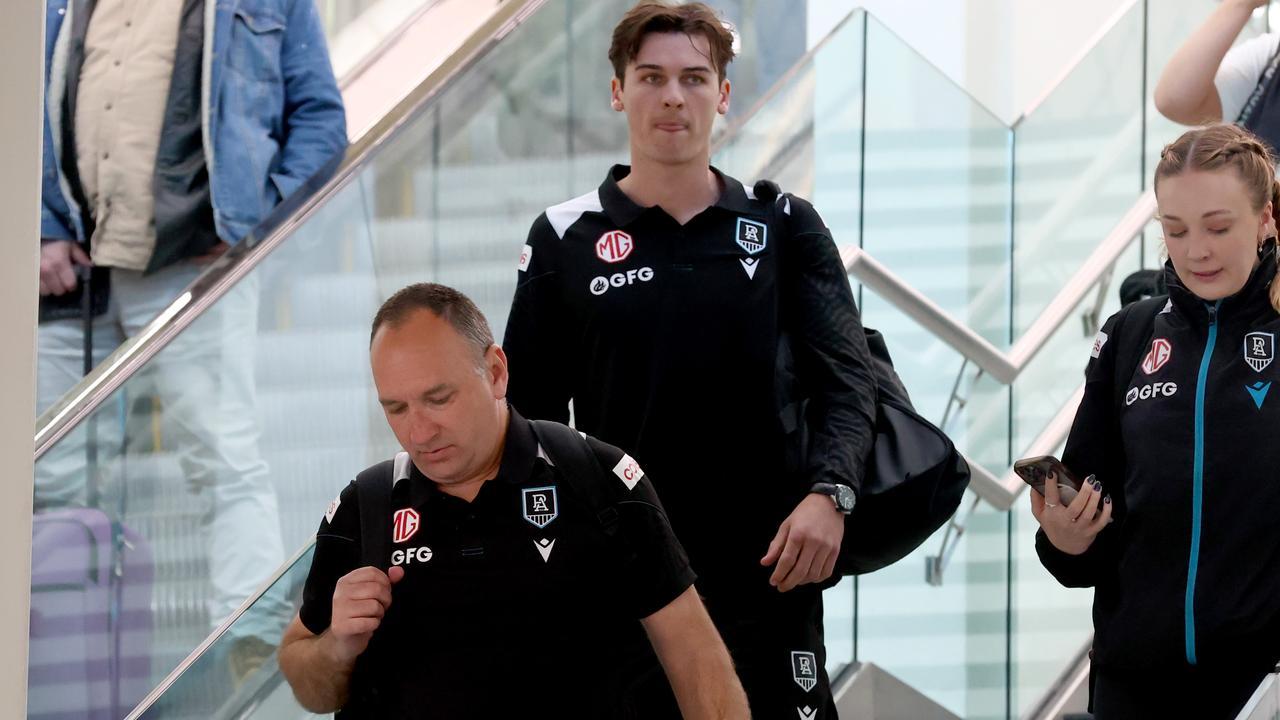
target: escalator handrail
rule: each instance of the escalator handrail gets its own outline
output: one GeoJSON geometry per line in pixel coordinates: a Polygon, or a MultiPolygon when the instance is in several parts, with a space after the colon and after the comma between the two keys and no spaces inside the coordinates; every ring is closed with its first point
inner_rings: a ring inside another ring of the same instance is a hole
{"type": "Polygon", "coordinates": [[[121,346],[37,419],[34,457],[37,462],[45,452],[78,425],[171,341],[248,274],[332,198],[356,179],[380,147],[393,140],[424,105],[428,104],[486,52],[545,4],[548,0],[505,0],[460,46],[374,126],[355,140],[344,154],[273,211],[248,237],[235,245],[205,271],[160,314],[121,346]]]}

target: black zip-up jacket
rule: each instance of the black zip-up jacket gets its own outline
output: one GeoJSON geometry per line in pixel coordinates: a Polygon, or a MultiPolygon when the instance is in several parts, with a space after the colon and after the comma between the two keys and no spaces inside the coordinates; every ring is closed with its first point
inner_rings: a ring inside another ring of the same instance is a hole
{"type": "Polygon", "coordinates": [[[1137,367],[1116,369],[1117,355],[1126,338],[1109,337],[1117,319],[1107,320],[1087,370],[1086,389],[1064,452],[1063,463],[1080,478],[1094,473],[1114,502],[1113,521],[1082,556],[1066,555],[1052,546],[1042,530],[1037,533],[1037,549],[1044,566],[1065,586],[1094,588],[1094,662],[1099,668],[1140,674],[1186,665],[1217,668],[1260,668],[1280,657],[1280,442],[1280,387],[1280,363],[1275,362],[1280,316],[1269,302],[1268,289],[1276,274],[1275,247],[1272,243],[1241,292],[1216,302],[1205,302],[1186,289],[1169,264],[1165,271],[1171,299],[1154,319],[1128,317],[1121,332],[1144,332],[1137,367]]]}
{"type": "Polygon", "coordinates": [[[616,165],[597,190],[547,210],[534,221],[525,247],[503,345],[511,364],[509,400],[524,416],[567,422],[572,398],[576,428],[632,453],[654,483],[700,577],[699,590],[710,595],[720,587],[766,589],[769,570],[758,565],[779,525],[817,481],[859,486],[871,445],[875,390],[868,351],[844,267],[827,228],[810,204],[793,196],[758,198],[739,181],[716,172],[724,188],[718,202],[682,226],[659,208],[639,208],[616,185],[630,169],[616,165]]]}

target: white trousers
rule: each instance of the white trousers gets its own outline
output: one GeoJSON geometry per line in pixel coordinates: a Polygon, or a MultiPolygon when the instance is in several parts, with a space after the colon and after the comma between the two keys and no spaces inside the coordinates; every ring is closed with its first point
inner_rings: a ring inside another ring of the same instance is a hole
{"type": "MultiPolygon", "coordinates": [[[[259,452],[254,366],[258,297],[256,276],[245,278],[169,344],[88,420],[47,452],[35,466],[36,507],[85,504],[87,497],[87,453],[91,436],[103,485],[128,481],[125,452],[126,402],[145,388],[160,398],[163,422],[159,430],[165,450],[176,453],[183,477],[162,478],[163,482],[183,483],[206,496],[200,535],[207,552],[213,595],[206,600],[213,625],[221,623],[284,562],[277,498],[267,467],[259,452]]],[[[204,269],[192,263],[180,263],[148,276],[136,271],[112,269],[109,311],[95,319],[93,330],[94,366],[103,361],[118,345],[144,328],[204,269]]],[[[38,413],[42,413],[81,379],[83,368],[83,320],[75,319],[41,323],[38,334],[38,413]]],[[[292,609],[274,592],[265,601],[232,629],[236,636],[255,635],[274,643],[292,609]]],[[[133,505],[139,491],[125,487],[126,502],[133,505]]]]}

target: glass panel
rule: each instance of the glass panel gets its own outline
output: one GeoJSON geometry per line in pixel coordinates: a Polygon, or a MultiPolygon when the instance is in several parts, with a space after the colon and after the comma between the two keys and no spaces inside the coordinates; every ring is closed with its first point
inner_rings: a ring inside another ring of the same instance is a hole
{"type": "Polygon", "coordinates": [[[1129,208],[1144,185],[1142,164],[1143,50],[1143,3],[1137,3],[1121,17],[1118,23],[1037,109],[1015,128],[1014,337],[1020,335],[1037,318],[1062,285],[1129,208]]]}
{"type": "MultiPolygon", "coordinates": [[[[983,503],[969,520],[965,540],[958,545],[939,587],[924,582],[925,558],[936,553],[941,543],[941,531],[900,563],[858,579],[858,660],[872,662],[961,718],[1005,718],[1007,641],[1006,612],[1007,572],[1007,515],[983,503]]],[[[964,512],[973,506],[975,498],[969,493],[961,505],[964,512]]]]}
{"type": "MultiPolygon", "coordinates": [[[[866,122],[862,246],[909,284],[996,345],[1006,347],[1010,341],[1009,308],[1012,164],[1011,134],[1005,125],[872,17],[867,22],[866,122]]],[[[977,496],[968,495],[960,510],[967,529],[946,566],[940,586],[926,582],[926,560],[941,551],[945,528],[898,564],[859,579],[857,596],[857,656],[860,661],[875,663],[958,716],[969,718],[1004,718],[1007,700],[1007,644],[1008,538],[1007,515],[981,503],[970,517],[977,496]]],[[[940,424],[972,459],[1000,473],[1008,464],[1009,423],[1007,390],[964,363],[963,358],[874,294],[862,293],[865,323],[883,331],[896,367],[921,414],[940,424]]]]}
{"type": "MultiPolygon", "coordinates": [[[[240,625],[261,622],[266,602],[261,601],[249,607],[231,628],[218,639],[183,672],[163,695],[140,717],[149,720],[176,720],[216,718],[235,718],[239,720],[258,718],[278,720],[316,717],[299,706],[279,670],[275,641],[258,649],[252,660],[252,667],[239,681],[233,681],[227,669],[250,661],[243,647],[237,646],[237,629],[240,625]]],[[[303,586],[311,564],[314,546],[307,549],[268,590],[263,598],[297,611],[301,604],[303,586]]]]}
{"type": "MultiPolygon", "coordinates": [[[[32,625],[30,717],[113,709],[122,715],[284,562],[284,548],[298,548],[314,532],[321,510],[345,481],[386,451],[388,434],[367,382],[367,324],[380,299],[373,284],[359,185],[354,183],[323,207],[300,231],[176,338],[79,427],[37,462],[33,592],[48,613],[32,625]],[[70,656],[64,650],[69,641],[85,650],[70,656]]],[[[246,646],[276,642],[292,609],[269,599],[232,634],[246,646]]]]}
{"type": "MultiPolygon", "coordinates": [[[[1014,685],[1014,710],[1019,714],[1032,708],[1049,689],[1071,657],[1082,647],[1092,632],[1091,607],[1092,591],[1065,589],[1044,570],[1035,551],[1033,537],[1038,526],[1031,513],[1025,492],[1012,510],[1013,579],[1014,685]]],[[[1021,458],[1023,451],[1064,406],[1082,382],[1095,334],[1083,332],[1080,317],[1095,306],[1096,295],[1091,294],[1078,306],[1018,380],[1013,389],[1014,403],[1015,451],[1021,458]]],[[[1100,317],[1103,321],[1119,309],[1118,282],[1139,267],[1140,246],[1136,243],[1122,256],[1115,269],[1114,280],[1106,291],[1100,317]]]]}
{"type": "Polygon", "coordinates": [[[439,0],[317,0],[316,4],[328,38],[331,42],[342,37],[343,33],[354,28],[366,33],[371,30],[379,30],[385,33],[394,31],[399,24],[428,4],[433,4],[439,0]]]}
{"type": "Polygon", "coordinates": [[[1011,167],[1010,134],[1003,123],[872,17],[868,22],[867,53],[866,124],[862,246],[885,265],[956,318],[999,346],[1009,341],[1008,302],[1011,167]]]}
{"type": "MultiPolygon", "coordinates": [[[[814,164],[813,147],[815,85],[817,73],[814,61],[805,63],[796,75],[761,107],[754,108],[748,124],[730,127],[727,142],[714,154],[713,165],[748,184],[755,178],[768,178],[779,184],[784,191],[807,197],[811,197],[814,164]]],[[[861,60],[859,52],[851,57],[861,60]]]]}
{"type": "Polygon", "coordinates": [[[813,95],[811,199],[832,232],[837,243],[862,245],[861,215],[862,211],[863,118],[865,105],[866,51],[865,44],[868,20],[865,13],[858,12],[848,17],[816,54],[813,61],[813,95]]]}
{"type": "MultiPolygon", "coordinates": [[[[440,0],[317,0],[316,4],[325,32],[332,67],[340,85],[346,85],[352,78],[354,72],[369,60],[377,56],[403,29],[440,0]]],[[[491,1],[476,4],[481,12],[490,12],[498,3],[491,1]]]]}
{"type": "MultiPolygon", "coordinates": [[[[940,586],[926,582],[926,562],[942,550],[944,527],[909,556],[893,566],[859,578],[857,597],[857,660],[875,663],[958,716],[968,718],[1003,718],[1006,698],[1007,515],[982,502],[973,516],[967,515],[978,499],[970,492],[961,503],[958,517],[966,521],[966,530],[944,569],[940,586]]],[[[884,330],[889,350],[919,412],[935,422],[940,422],[963,358],[874,295],[864,293],[866,323],[884,330]]],[[[1008,440],[1007,390],[986,378],[974,382],[972,371],[965,372],[958,390],[971,401],[946,427],[955,442],[972,460],[998,473],[1007,466],[1008,440]]]]}

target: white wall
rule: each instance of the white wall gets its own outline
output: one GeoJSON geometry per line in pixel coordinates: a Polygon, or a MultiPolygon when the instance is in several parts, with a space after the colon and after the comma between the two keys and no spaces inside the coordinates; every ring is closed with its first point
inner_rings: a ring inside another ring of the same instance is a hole
{"type": "Polygon", "coordinates": [[[1008,124],[1014,121],[1024,109],[1051,85],[1087,43],[1128,2],[1124,0],[1073,0],[1069,2],[1048,2],[1041,0],[809,0],[809,43],[822,39],[830,28],[855,7],[862,6],[1008,124]]]}
{"type": "Polygon", "coordinates": [[[0,125],[0,218],[4,218],[0,240],[0,268],[4,268],[0,286],[0,348],[0,377],[4,380],[0,411],[0,473],[4,486],[4,502],[0,504],[0,567],[4,580],[0,585],[0,718],[20,718],[26,715],[26,657],[28,630],[33,438],[34,428],[34,358],[38,280],[39,184],[40,171],[43,22],[44,2],[8,2],[5,21],[0,26],[0,125]]]}

